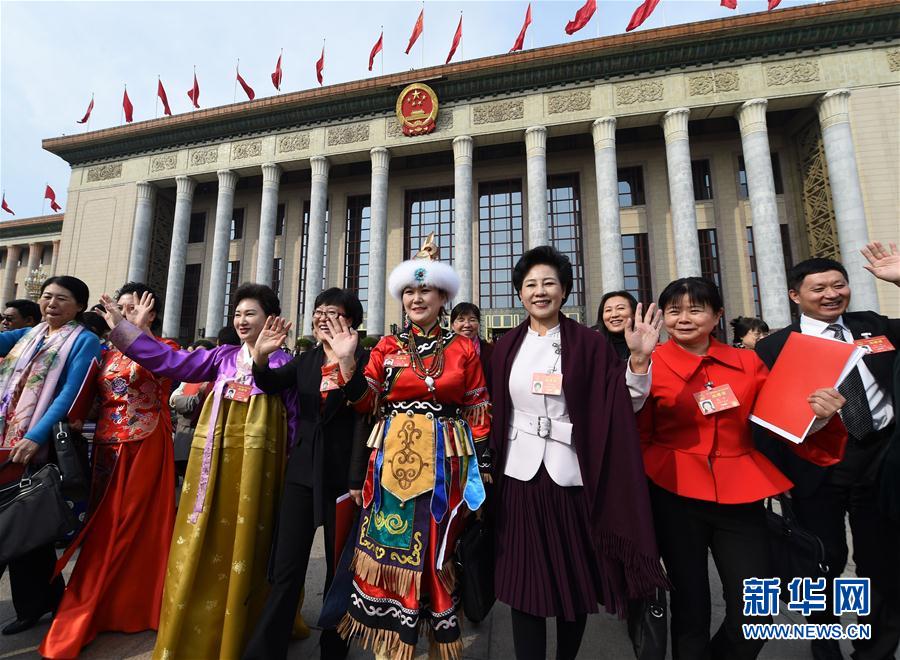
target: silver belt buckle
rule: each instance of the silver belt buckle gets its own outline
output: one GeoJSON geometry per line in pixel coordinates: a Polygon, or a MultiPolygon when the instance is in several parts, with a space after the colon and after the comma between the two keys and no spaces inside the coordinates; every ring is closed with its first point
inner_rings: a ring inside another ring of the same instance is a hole
{"type": "Polygon", "coordinates": [[[551,424],[551,420],[549,417],[539,416],[538,418],[537,433],[540,438],[545,439],[550,438],[551,424]]]}

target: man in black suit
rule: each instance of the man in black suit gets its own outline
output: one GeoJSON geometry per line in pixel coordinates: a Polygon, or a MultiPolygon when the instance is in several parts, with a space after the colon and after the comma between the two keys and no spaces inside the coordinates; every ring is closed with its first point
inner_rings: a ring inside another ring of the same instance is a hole
{"type": "MultiPolygon", "coordinates": [[[[872,639],[854,641],[854,658],[861,660],[893,658],[900,639],[900,529],[879,510],[877,497],[879,470],[896,424],[893,402],[893,364],[897,350],[867,354],[839,388],[847,400],[841,414],[849,436],[844,460],[826,469],[799,459],[780,442],[761,432],[756,435],[757,444],[795,484],[791,492],[798,522],[821,539],[825,547],[829,578],[827,611],[814,613],[807,618],[812,623],[832,623],[838,619],[832,613],[831,593],[832,579],[841,575],[848,560],[845,519],[849,514],[857,576],[871,579],[871,614],[859,620],[872,625],[872,639]]],[[[900,320],[890,319],[871,311],[847,312],[852,294],[845,269],[838,261],[816,257],[797,264],[788,275],[789,296],[801,312],[800,320],[758,342],[756,352],[771,369],[792,331],[851,342],[862,339],[884,337],[895,347],[900,347],[900,320]]],[[[812,643],[813,657],[819,659],[842,658],[837,640],[817,640],[812,643]]]]}

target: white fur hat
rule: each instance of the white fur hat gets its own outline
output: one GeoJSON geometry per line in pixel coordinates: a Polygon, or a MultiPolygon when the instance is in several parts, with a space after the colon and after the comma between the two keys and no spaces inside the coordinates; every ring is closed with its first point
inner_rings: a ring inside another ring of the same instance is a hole
{"type": "Polygon", "coordinates": [[[427,286],[439,289],[446,293],[450,301],[458,294],[460,286],[460,278],[454,269],[448,264],[423,258],[416,258],[402,262],[393,269],[388,279],[388,289],[394,298],[400,300],[404,289],[408,287],[414,287],[427,286]]]}

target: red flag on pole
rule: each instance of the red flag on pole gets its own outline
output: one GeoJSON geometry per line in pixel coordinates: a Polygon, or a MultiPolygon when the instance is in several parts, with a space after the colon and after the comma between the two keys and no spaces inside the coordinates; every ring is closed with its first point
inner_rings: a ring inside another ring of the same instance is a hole
{"type": "Polygon", "coordinates": [[[15,215],[15,214],[8,205],[5,199],[5,193],[3,193],[2,198],[2,205],[0,205],[0,208],[5,211],[13,215],[15,215]]]}
{"type": "Polygon", "coordinates": [[[635,11],[632,16],[626,29],[626,31],[630,31],[640,26],[651,14],[659,3],[661,0],[645,0],[635,11]]]}
{"type": "Polygon", "coordinates": [[[164,114],[168,116],[172,115],[167,98],[167,95],[163,86],[161,79],[158,79],[158,88],[157,93],[158,97],[161,101],[164,107],[164,114]]]}
{"type": "Polygon", "coordinates": [[[529,3],[526,13],[524,22],[516,40],[510,52],[519,51],[523,49],[524,39],[528,28],[532,21],[531,8],[531,4],[529,3]]]}
{"type": "Polygon", "coordinates": [[[316,74],[318,82],[321,86],[323,83],[324,57],[324,44],[320,56],[316,63],[316,74]]]}
{"type": "Polygon", "coordinates": [[[454,35],[450,50],[446,59],[445,64],[449,63],[456,51],[460,43],[462,36],[462,16],[461,14],[459,21],[456,31],[454,35]]]}
{"type": "Polygon", "coordinates": [[[590,20],[596,10],[596,0],[586,0],[585,4],[578,10],[574,18],[566,24],[565,31],[569,36],[583,28],[590,20]]]}
{"type": "Polygon", "coordinates": [[[271,74],[271,78],[272,82],[276,89],[276,90],[280,91],[280,89],[282,78],[282,54],[280,54],[277,61],[275,71],[271,74]]]}
{"type": "Polygon", "coordinates": [[[199,97],[200,91],[199,86],[196,75],[196,72],[194,72],[193,85],[192,89],[187,92],[188,97],[192,101],[194,108],[199,109],[199,97]]]}
{"type": "Polygon", "coordinates": [[[127,93],[127,87],[124,92],[123,101],[123,107],[125,118],[126,123],[131,123],[133,120],[133,105],[130,100],[127,93]]]}
{"type": "Polygon", "coordinates": [[[52,188],[48,185],[46,185],[44,199],[48,199],[50,202],[51,209],[56,212],[57,212],[63,209],[56,201],[56,195],[52,188]]]}
{"type": "Polygon", "coordinates": [[[377,41],[374,45],[370,53],[369,60],[368,70],[372,71],[374,60],[377,54],[382,51],[383,47],[383,31],[382,31],[377,41]]]}
{"type": "Polygon", "coordinates": [[[737,0],[721,0],[720,3],[721,6],[734,10],[736,10],[737,6],[737,0]]]}
{"type": "Polygon", "coordinates": [[[252,101],[255,97],[255,93],[253,89],[247,84],[240,74],[238,69],[236,72],[237,77],[237,81],[240,85],[248,97],[252,101]]]}
{"type": "Polygon", "coordinates": [[[405,52],[407,55],[423,31],[424,13],[424,7],[421,11],[415,24],[405,52]]]}
{"type": "Polygon", "coordinates": [[[76,123],[82,124],[86,123],[89,119],[91,114],[94,107],[94,98],[93,93],[91,100],[87,108],[87,110],[84,116],[81,120],[77,120],[76,123]]]}
{"type": "Polygon", "coordinates": [[[769,0],[768,3],[768,10],[770,11],[774,9],[780,4],[781,0],[769,0]]]}

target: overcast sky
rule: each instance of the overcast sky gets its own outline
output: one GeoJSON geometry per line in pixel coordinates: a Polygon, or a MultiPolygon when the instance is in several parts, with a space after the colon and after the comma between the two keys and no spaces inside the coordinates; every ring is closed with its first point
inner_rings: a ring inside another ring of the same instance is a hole
{"type": "MultiPolygon", "coordinates": [[[[284,49],[282,92],[291,92],[316,86],[314,66],[325,38],[325,85],[363,78],[420,67],[429,66],[444,62],[462,10],[463,41],[453,60],[472,59],[508,52],[523,22],[528,1],[427,1],[424,35],[408,55],[403,54],[422,2],[221,2],[15,2],[0,0],[0,185],[18,219],[41,214],[44,185],[49,182],[64,208],[69,178],[69,164],[41,149],[41,139],[85,131],[76,121],[82,117],[94,92],[96,105],[90,121],[91,131],[121,124],[123,87],[126,83],[136,122],[157,117],[156,97],[157,75],[161,76],[173,114],[191,111],[187,91],[196,65],[202,109],[246,99],[239,87],[235,98],[235,64],[240,57],[240,72],[259,97],[275,94],[270,78],[280,49],[284,49]],[[368,54],[384,25],[384,51],[371,74],[367,71],[368,54]]],[[[623,32],[639,0],[597,0],[598,10],[588,26],[570,37],[563,30],[584,0],[533,1],[533,20],[524,46],[534,48],[623,32]]],[[[719,0],[664,0],[639,30],[766,10],[766,0],[739,0],[737,13],[719,6],[719,0]]],[[[811,0],[783,0],[781,8],[809,4],[811,0]]],[[[0,221],[13,217],[0,212],[0,221]]]]}

